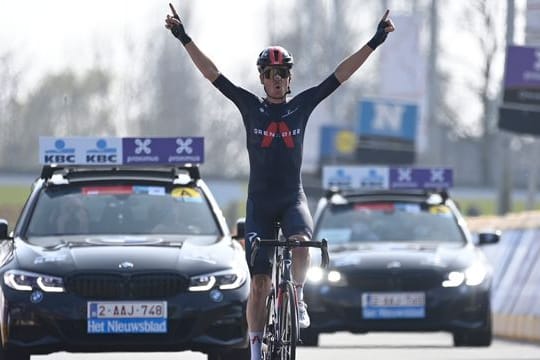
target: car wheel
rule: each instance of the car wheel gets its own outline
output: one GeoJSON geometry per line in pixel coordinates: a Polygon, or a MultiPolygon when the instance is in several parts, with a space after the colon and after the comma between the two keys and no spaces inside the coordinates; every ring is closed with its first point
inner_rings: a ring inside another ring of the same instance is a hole
{"type": "Polygon", "coordinates": [[[491,345],[493,336],[492,329],[492,323],[491,312],[489,311],[486,317],[485,326],[479,329],[473,330],[465,330],[457,331],[453,333],[453,338],[454,346],[459,347],[467,346],[478,347],[487,347],[491,345]]]}
{"type": "Polygon", "coordinates": [[[454,346],[459,347],[469,346],[474,347],[487,347],[491,345],[492,341],[492,332],[485,329],[480,330],[472,331],[462,331],[453,333],[453,338],[454,346]]]}
{"type": "Polygon", "coordinates": [[[30,354],[25,352],[13,349],[9,349],[3,350],[0,349],[0,360],[30,360],[30,354]]]}
{"type": "Polygon", "coordinates": [[[301,341],[301,345],[304,346],[317,347],[319,342],[319,333],[316,331],[308,328],[306,329],[301,329],[300,336],[301,341]]]}
{"type": "Polygon", "coordinates": [[[249,360],[251,356],[249,347],[243,349],[235,349],[220,351],[221,352],[210,353],[206,356],[208,360],[249,360]]]}

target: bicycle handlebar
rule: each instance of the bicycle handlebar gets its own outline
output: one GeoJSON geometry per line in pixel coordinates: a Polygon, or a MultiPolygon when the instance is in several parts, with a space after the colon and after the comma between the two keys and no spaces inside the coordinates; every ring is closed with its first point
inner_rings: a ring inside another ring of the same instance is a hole
{"type": "Polygon", "coordinates": [[[320,241],[304,241],[287,239],[285,240],[263,239],[257,238],[253,241],[252,248],[250,258],[250,262],[251,266],[254,266],[254,261],[260,246],[268,246],[285,247],[290,249],[300,247],[310,247],[317,248],[321,249],[321,268],[327,268],[329,261],[328,247],[327,240],[323,239],[320,241]]]}

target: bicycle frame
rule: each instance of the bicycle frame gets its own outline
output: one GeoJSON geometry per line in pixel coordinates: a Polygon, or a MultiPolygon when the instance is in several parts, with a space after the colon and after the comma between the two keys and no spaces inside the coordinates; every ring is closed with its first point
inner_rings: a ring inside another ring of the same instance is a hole
{"type": "Polygon", "coordinates": [[[263,337],[263,360],[284,359],[295,360],[296,345],[299,339],[298,311],[297,307],[296,288],[293,283],[292,274],[292,249],[298,247],[315,247],[320,248],[322,257],[321,266],[326,267],[329,261],[326,240],[318,241],[303,241],[287,239],[279,240],[279,234],[280,226],[277,222],[273,225],[275,230],[274,239],[268,240],[255,239],[251,255],[251,264],[253,265],[259,246],[274,246],[273,259],[272,284],[271,292],[267,298],[265,327],[263,337]]]}

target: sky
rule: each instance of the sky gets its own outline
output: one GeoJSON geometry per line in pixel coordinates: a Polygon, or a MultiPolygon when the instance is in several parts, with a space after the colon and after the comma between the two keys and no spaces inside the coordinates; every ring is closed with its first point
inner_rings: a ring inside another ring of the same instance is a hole
{"type": "MultiPolygon", "coordinates": [[[[67,67],[83,69],[96,63],[96,50],[99,56],[112,57],[112,64],[120,71],[130,68],[126,54],[126,45],[143,46],[153,35],[172,36],[163,28],[165,15],[169,12],[169,0],[25,0],[0,0],[0,54],[16,50],[16,61],[25,73],[25,77],[32,81],[47,71],[59,71],[67,67]]],[[[230,49],[233,43],[255,49],[264,45],[261,32],[245,31],[257,28],[260,12],[264,11],[263,2],[246,0],[198,0],[189,2],[204,11],[196,11],[197,16],[186,27],[198,44],[221,67],[234,72],[235,67],[230,56],[230,49]],[[222,14],[226,14],[231,17],[225,18],[222,14]]],[[[248,52],[237,52],[235,61],[253,61],[252,54],[248,52]]],[[[182,16],[182,1],[172,1],[178,11],[182,16]]]]}
{"type": "MultiPolygon", "coordinates": [[[[83,69],[96,63],[96,55],[107,58],[106,64],[112,63],[120,73],[129,69],[126,47],[130,44],[135,47],[144,44],[161,30],[164,37],[168,35],[163,28],[164,19],[169,10],[168,4],[170,0],[0,0],[0,54],[17,49],[16,60],[30,82],[48,70],[59,71],[67,67],[83,69]]],[[[261,19],[267,9],[266,1],[240,0],[186,0],[182,1],[172,0],[178,12],[182,15],[182,4],[196,5],[198,11],[186,26],[189,33],[224,73],[235,75],[235,71],[244,71],[235,65],[240,62],[249,64],[266,42],[264,31],[257,31],[261,26],[261,19]],[[229,54],[240,43],[243,51],[236,51],[233,58],[229,54]]],[[[291,2],[283,0],[273,0],[279,9],[291,2]]],[[[408,1],[388,1],[393,8],[393,15],[398,4],[408,1]]],[[[522,8],[525,0],[516,0],[517,8],[522,8]]],[[[517,32],[522,27],[518,23],[517,32]]]]}

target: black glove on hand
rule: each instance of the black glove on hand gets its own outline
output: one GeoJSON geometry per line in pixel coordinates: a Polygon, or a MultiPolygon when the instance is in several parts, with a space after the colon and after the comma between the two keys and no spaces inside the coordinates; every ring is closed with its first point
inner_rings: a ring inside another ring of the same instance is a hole
{"type": "Polygon", "coordinates": [[[183,24],[179,24],[171,27],[171,31],[174,36],[178,39],[179,39],[184,46],[193,40],[186,33],[183,24]]]}
{"type": "Polygon", "coordinates": [[[170,27],[170,29],[172,33],[184,46],[193,40],[186,34],[183,24],[181,22],[180,18],[177,13],[172,4],[169,3],[170,8],[173,14],[173,18],[177,20],[178,20],[179,24],[175,24],[170,27]]]}
{"type": "Polygon", "coordinates": [[[385,41],[388,35],[388,34],[385,30],[385,28],[389,26],[390,24],[389,20],[381,20],[377,26],[377,30],[375,34],[372,38],[372,39],[368,41],[367,45],[372,49],[374,50],[381,44],[385,41]]]}

